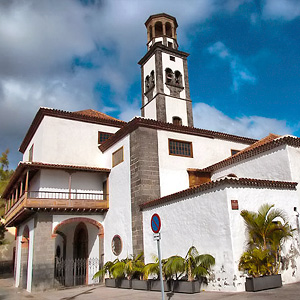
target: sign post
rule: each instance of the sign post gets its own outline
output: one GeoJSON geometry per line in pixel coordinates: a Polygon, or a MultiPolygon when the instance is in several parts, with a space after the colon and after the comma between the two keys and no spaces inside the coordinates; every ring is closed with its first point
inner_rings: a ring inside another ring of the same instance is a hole
{"type": "Polygon", "coordinates": [[[161,237],[160,232],[161,226],[161,222],[160,218],[158,214],[153,214],[151,218],[151,228],[154,234],[153,236],[155,241],[157,241],[158,253],[159,264],[160,274],[161,292],[162,296],[162,300],[164,300],[164,289],[162,273],[161,253],[160,246],[160,241],[161,237]]]}

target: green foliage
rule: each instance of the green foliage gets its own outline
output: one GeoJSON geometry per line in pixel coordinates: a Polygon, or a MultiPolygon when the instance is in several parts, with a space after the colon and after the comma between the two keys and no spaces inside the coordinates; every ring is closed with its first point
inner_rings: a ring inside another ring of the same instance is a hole
{"type": "Polygon", "coordinates": [[[8,230],[4,227],[6,226],[1,222],[0,223],[0,245],[2,245],[6,244],[6,242],[4,238],[5,238],[5,232],[8,230]]]}
{"type": "Polygon", "coordinates": [[[7,185],[11,176],[12,176],[13,172],[12,170],[9,170],[9,163],[8,159],[9,149],[7,149],[0,157],[0,216],[1,218],[4,214],[5,203],[4,199],[1,199],[1,196],[7,185]]]}
{"type": "Polygon", "coordinates": [[[109,275],[109,278],[125,278],[129,279],[136,278],[141,278],[143,275],[144,264],[143,259],[143,253],[139,254],[130,258],[126,258],[121,260],[117,259],[113,262],[109,261],[104,265],[102,269],[97,272],[93,277],[93,279],[100,277],[104,277],[106,273],[107,274],[109,275]]]}
{"type": "Polygon", "coordinates": [[[255,277],[267,275],[278,274],[280,265],[281,247],[288,238],[292,237],[293,231],[287,221],[286,214],[282,210],[274,208],[274,205],[264,204],[259,209],[257,213],[244,210],[240,213],[243,218],[248,232],[248,238],[247,251],[242,254],[239,264],[239,269],[247,272],[251,276],[255,277]]]}

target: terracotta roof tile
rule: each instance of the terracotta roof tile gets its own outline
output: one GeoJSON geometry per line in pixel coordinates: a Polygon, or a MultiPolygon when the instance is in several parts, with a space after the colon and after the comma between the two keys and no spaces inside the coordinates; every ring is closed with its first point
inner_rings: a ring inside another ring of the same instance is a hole
{"type": "Polygon", "coordinates": [[[118,119],[110,116],[101,112],[92,109],[88,109],[86,110],[76,111],[72,113],[74,114],[78,114],[87,116],[92,117],[94,117],[102,119],[107,119],[109,120],[122,121],[118,119]]]}
{"type": "Polygon", "coordinates": [[[24,139],[21,144],[19,150],[22,153],[24,153],[29,143],[40,124],[44,117],[45,116],[49,116],[73,120],[90,123],[107,125],[121,128],[128,123],[111,117],[102,113],[91,110],[82,111],[76,112],[71,112],[60,110],[42,107],[41,106],[32,122],[30,127],[27,132],[24,139]]]}
{"type": "Polygon", "coordinates": [[[183,200],[184,197],[197,194],[214,188],[226,185],[229,186],[237,186],[258,187],[278,189],[296,189],[297,182],[274,181],[268,180],[255,179],[247,178],[240,178],[224,177],[224,178],[206,183],[204,184],[181,191],[150,201],[140,205],[141,210],[159,205],[163,205],[175,200],[183,200]]]}

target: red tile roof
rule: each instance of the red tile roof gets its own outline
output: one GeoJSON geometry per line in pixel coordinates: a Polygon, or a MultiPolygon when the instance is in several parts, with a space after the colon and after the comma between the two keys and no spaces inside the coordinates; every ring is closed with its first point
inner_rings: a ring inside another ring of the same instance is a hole
{"type": "Polygon", "coordinates": [[[73,112],[74,115],[78,114],[87,116],[92,117],[100,118],[101,119],[114,120],[120,122],[120,120],[110,116],[98,111],[91,109],[86,109],[88,110],[84,110],[73,112]]]}
{"type": "Polygon", "coordinates": [[[71,112],[60,110],[48,108],[41,107],[37,113],[29,128],[21,145],[20,144],[19,152],[24,153],[29,143],[41,122],[45,116],[49,116],[73,120],[90,123],[106,125],[122,128],[127,123],[123,121],[114,118],[100,112],[97,112],[93,110],[88,110],[76,112],[71,112]]]}
{"type": "Polygon", "coordinates": [[[274,181],[268,180],[255,179],[247,178],[239,178],[225,177],[225,178],[214,181],[209,182],[204,184],[171,194],[145,203],[140,205],[141,210],[159,205],[163,205],[175,200],[181,200],[185,197],[197,194],[218,187],[225,186],[229,186],[258,187],[277,189],[296,189],[297,182],[274,181]]]}
{"type": "Polygon", "coordinates": [[[234,155],[225,159],[205,168],[198,170],[205,172],[212,172],[230,165],[244,160],[250,157],[252,157],[261,153],[273,149],[282,145],[288,145],[296,147],[300,147],[300,138],[291,136],[281,136],[273,134],[269,134],[268,136],[260,140],[246,148],[234,155]]]}
{"type": "Polygon", "coordinates": [[[13,187],[25,170],[30,169],[30,170],[37,169],[49,169],[70,170],[78,171],[93,172],[100,172],[109,173],[110,169],[86,166],[70,165],[55,164],[36,162],[20,162],[18,166],[12,176],[9,182],[2,195],[3,198],[6,198],[12,187],[13,187]]]}

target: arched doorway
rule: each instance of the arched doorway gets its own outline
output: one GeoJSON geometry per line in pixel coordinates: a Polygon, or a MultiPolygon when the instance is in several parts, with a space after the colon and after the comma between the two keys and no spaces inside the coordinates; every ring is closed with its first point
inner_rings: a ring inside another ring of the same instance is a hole
{"type": "Polygon", "coordinates": [[[21,263],[20,284],[21,288],[27,289],[27,280],[28,268],[28,264],[29,244],[29,229],[27,225],[26,225],[23,231],[23,233],[21,243],[21,263]]]}
{"type": "Polygon", "coordinates": [[[88,231],[86,225],[82,222],[76,226],[76,228],[74,234],[73,252],[74,264],[74,273],[75,285],[79,285],[86,284],[87,270],[88,248],[88,231]]]}

